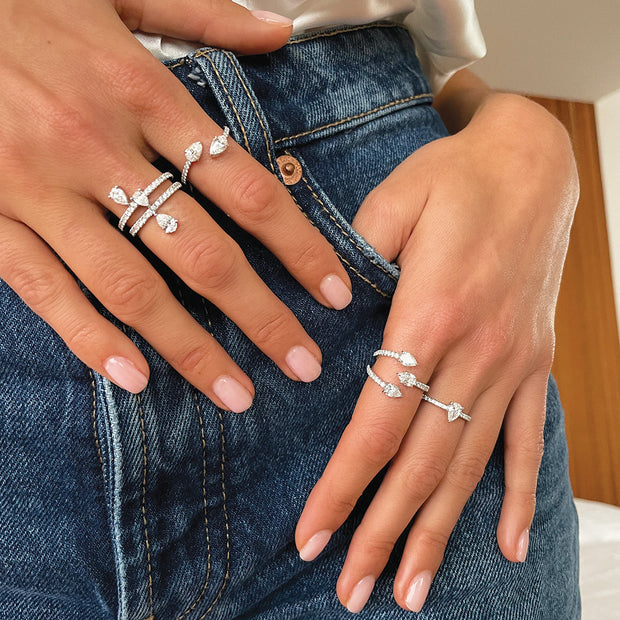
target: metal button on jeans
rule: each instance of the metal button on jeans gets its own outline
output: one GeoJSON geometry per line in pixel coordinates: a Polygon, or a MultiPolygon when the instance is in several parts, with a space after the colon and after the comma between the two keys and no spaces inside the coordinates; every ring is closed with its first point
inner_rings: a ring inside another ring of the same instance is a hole
{"type": "Polygon", "coordinates": [[[294,185],[302,178],[302,169],[301,165],[297,159],[289,155],[283,155],[277,158],[277,163],[286,185],[294,185]]]}

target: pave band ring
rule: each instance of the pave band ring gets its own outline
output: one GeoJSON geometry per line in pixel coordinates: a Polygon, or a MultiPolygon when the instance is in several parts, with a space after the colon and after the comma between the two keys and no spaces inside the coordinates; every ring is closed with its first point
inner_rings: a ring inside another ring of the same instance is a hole
{"type": "Polygon", "coordinates": [[[430,389],[428,385],[418,380],[415,375],[407,371],[397,373],[400,382],[407,387],[416,387],[425,392],[426,392],[430,389]]]}
{"type": "Polygon", "coordinates": [[[399,388],[394,384],[383,381],[372,369],[368,364],[365,370],[370,378],[381,387],[383,388],[383,393],[392,398],[398,398],[403,396],[399,388]]]}
{"type": "Polygon", "coordinates": [[[131,228],[129,232],[131,236],[135,236],[148,220],[151,216],[156,216],[157,224],[168,234],[173,233],[177,228],[178,223],[176,219],[168,215],[156,213],[160,206],[177,191],[182,187],[181,183],[175,182],[151,205],[147,209],[131,228]]]}
{"type": "Polygon", "coordinates": [[[451,402],[447,405],[431,397],[426,394],[422,394],[422,399],[448,412],[448,421],[451,422],[455,420],[460,417],[467,421],[471,420],[470,416],[464,413],[462,405],[456,402],[451,402]]]}
{"type": "Polygon", "coordinates": [[[182,171],[181,180],[182,184],[185,184],[187,182],[187,178],[191,165],[195,162],[199,160],[202,154],[203,150],[203,146],[201,142],[197,141],[192,144],[185,150],[185,154],[186,160],[182,171]]]}
{"type": "Polygon", "coordinates": [[[417,361],[414,356],[410,353],[405,351],[398,352],[386,350],[381,349],[374,352],[373,355],[374,357],[381,356],[390,357],[395,359],[402,365],[406,367],[410,367],[417,366],[417,361]]]}
{"type": "Polygon", "coordinates": [[[162,174],[143,190],[137,189],[129,199],[123,189],[118,186],[113,187],[108,196],[116,203],[128,207],[119,220],[118,227],[122,232],[128,220],[138,207],[149,207],[149,195],[162,184],[166,180],[172,178],[172,173],[166,172],[162,174]]]}

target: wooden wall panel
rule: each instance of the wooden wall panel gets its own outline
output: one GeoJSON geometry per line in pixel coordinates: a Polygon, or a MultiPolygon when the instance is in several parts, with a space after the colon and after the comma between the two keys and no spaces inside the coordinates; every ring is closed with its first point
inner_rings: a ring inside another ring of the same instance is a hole
{"type": "Polygon", "coordinates": [[[558,383],[566,415],[566,423],[572,484],[576,496],[620,505],[620,347],[615,309],[598,149],[594,106],[590,104],[532,97],[564,123],[572,138],[578,164],[581,186],[581,196],[577,210],[561,287],[556,318],[556,355],[553,371],[558,383]]]}

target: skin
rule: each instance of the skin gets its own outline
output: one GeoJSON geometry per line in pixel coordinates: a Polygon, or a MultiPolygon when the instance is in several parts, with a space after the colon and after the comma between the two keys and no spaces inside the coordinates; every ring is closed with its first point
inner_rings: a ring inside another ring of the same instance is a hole
{"type": "MultiPolygon", "coordinates": [[[[134,344],[90,305],[58,257],[117,318],[134,328],[183,376],[222,408],[228,408],[213,390],[219,377],[231,377],[253,395],[252,382],[208,333],[179,305],[154,267],[105,219],[106,209],[120,216],[126,208],[111,201],[106,194],[116,182],[130,194],[161,174],[150,162],[160,153],[182,170],[185,149],[198,138],[206,143],[221,132],[173,75],[137,42],[129,30],[138,28],[250,53],[272,51],[288,41],[292,25],[261,20],[233,2],[152,1],[65,0],[7,0],[0,29],[1,76],[4,92],[0,105],[0,181],[0,276],[53,328],[84,363],[113,381],[104,364],[112,357],[125,359],[146,381],[149,366],[134,344]]],[[[319,365],[322,354],[289,309],[260,280],[239,248],[189,195],[179,191],[166,204],[166,212],[182,222],[174,236],[164,235],[156,225],[146,225],[139,237],[192,288],[225,312],[290,379],[299,379],[285,358],[291,349],[303,346],[319,365]]],[[[325,276],[336,275],[350,291],[350,279],[330,245],[306,220],[278,180],[231,139],[226,155],[212,160],[207,154],[190,168],[190,182],[268,247],[316,300],[331,308],[320,287],[325,276]]]]}
{"type": "MultiPolygon", "coordinates": [[[[382,348],[413,351],[419,362],[415,375],[432,386],[431,395],[444,402],[458,399],[473,421],[447,423],[444,412],[421,400],[418,389],[405,389],[405,398],[389,401],[370,380],[363,389],[351,421],[325,471],[307,501],[295,535],[300,551],[316,532],[333,532],[342,524],[371,479],[390,462],[388,473],[354,536],[336,589],[343,605],[350,604],[357,583],[380,575],[396,540],[417,513],[394,584],[396,602],[407,609],[407,591],[416,575],[437,573],[450,534],[463,507],[481,477],[502,425],[505,433],[506,491],[497,536],[500,549],[510,562],[522,559],[524,548],[518,544],[533,519],[537,475],[541,457],[547,377],[553,356],[553,315],[579,185],[570,143],[562,127],[538,106],[520,97],[494,93],[466,70],[452,78],[435,103],[453,136],[428,144],[407,159],[365,199],[352,225],[402,270],[382,348]]],[[[130,340],[97,312],[85,298],[58,256],[115,316],[138,331],[179,373],[224,409],[212,386],[219,376],[231,376],[253,394],[252,382],[177,302],[150,264],[105,218],[106,209],[120,216],[124,209],[106,198],[114,182],[132,192],[160,174],[151,163],[159,153],[182,169],[185,148],[196,139],[206,140],[221,132],[171,74],[135,41],[129,30],[141,29],[249,53],[268,52],[287,42],[291,25],[261,21],[231,1],[101,0],[8,0],[0,27],[0,74],[5,94],[0,100],[0,276],[57,332],[84,363],[112,380],[103,363],[112,356],[127,359],[146,379],[148,364],[130,340]]],[[[144,227],[140,238],[191,287],[220,307],[292,379],[299,379],[285,362],[288,350],[303,345],[320,363],[320,352],[299,323],[253,272],[240,250],[190,197],[178,191],[166,204],[166,212],[193,227],[181,226],[171,239],[154,226],[144,227]],[[245,311],[250,301],[256,310],[250,318],[245,311]]],[[[323,278],[335,273],[350,290],[349,278],[328,243],[302,216],[278,181],[232,141],[225,157],[199,160],[190,170],[191,183],[267,246],[318,301],[330,306],[320,289],[323,278]],[[296,230],[293,241],[283,232],[296,230]]],[[[374,368],[385,378],[400,370],[394,360],[380,358],[374,368]]]]}
{"type": "MultiPolygon", "coordinates": [[[[442,560],[449,537],[464,506],[482,476],[503,425],[505,442],[505,495],[496,535],[500,549],[509,562],[523,561],[535,507],[537,476],[542,455],[547,381],[554,352],[554,312],[578,191],[578,178],[570,142],[564,128],[541,107],[522,97],[493,92],[470,72],[462,71],[449,82],[435,104],[454,135],[428,144],[408,158],[365,199],[352,225],[386,257],[402,267],[381,349],[412,351],[419,362],[414,375],[431,386],[430,394],[442,402],[458,401],[473,420],[448,423],[446,413],[421,399],[421,390],[407,387],[402,399],[388,401],[376,384],[367,380],[350,422],[324,472],[309,496],[296,530],[296,543],[300,550],[316,532],[332,532],[342,525],[369,482],[389,463],[387,474],[355,533],[336,588],[341,603],[359,608],[359,595],[353,592],[359,582],[363,591],[382,572],[397,539],[417,513],[394,582],[394,597],[401,607],[418,611],[442,560]],[[415,577],[426,574],[416,604],[408,606],[407,595],[415,577]]],[[[380,377],[391,377],[403,369],[395,360],[380,357],[374,367],[380,377]]]]}

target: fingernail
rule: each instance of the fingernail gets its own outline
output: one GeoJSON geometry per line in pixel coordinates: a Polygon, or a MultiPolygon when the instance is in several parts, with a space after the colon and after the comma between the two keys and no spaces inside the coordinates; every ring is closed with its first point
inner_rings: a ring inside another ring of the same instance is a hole
{"type": "Polygon", "coordinates": [[[359,613],[365,606],[371,594],[375,584],[375,578],[371,576],[367,576],[356,585],[346,605],[347,609],[352,613],[359,613]]]}
{"type": "Polygon", "coordinates": [[[250,392],[236,380],[229,376],[221,376],[213,383],[213,390],[220,400],[232,411],[236,413],[241,413],[247,410],[252,404],[253,398],[250,392]]]}
{"type": "Polygon", "coordinates": [[[288,26],[292,25],[293,21],[287,17],[269,11],[259,10],[254,10],[250,12],[257,19],[268,23],[273,24],[288,26]]]}
{"type": "Polygon", "coordinates": [[[148,378],[129,359],[122,357],[110,357],[104,362],[103,366],[112,381],[127,391],[133,393],[140,393],[145,389],[148,383],[148,378]]]}
{"type": "Polygon", "coordinates": [[[524,562],[527,556],[528,549],[529,543],[529,529],[526,529],[519,538],[517,548],[517,562],[524,562]]]}
{"type": "Polygon", "coordinates": [[[328,543],[332,535],[332,532],[328,530],[323,530],[312,536],[299,552],[300,558],[303,560],[308,562],[313,560],[321,553],[328,543]]]}
{"type": "Polygon", "coordinates": [[[311,353],[304,346],[295,346],[290,350],[286,356],[286,362],[295,375],[303,382],[311,382],[318,378],[321,373],[321,365],[311,353]]]}
{"type": "Polygon", "coordinates": [[[411,583],[406,598],[406,604],[409,610],[416,612],[420,612],[425,602],[432,582],[432,573],[429,571],[424,571],[417,576],[411,583]]]}
{"type": "Polygon", "coordinates": [[[322,294],[334,309],[340,310],[348,306],[352,299],[352,293],[341,278],[334,274],[330,274],[321,281],[319,288],[322,294]]]}

